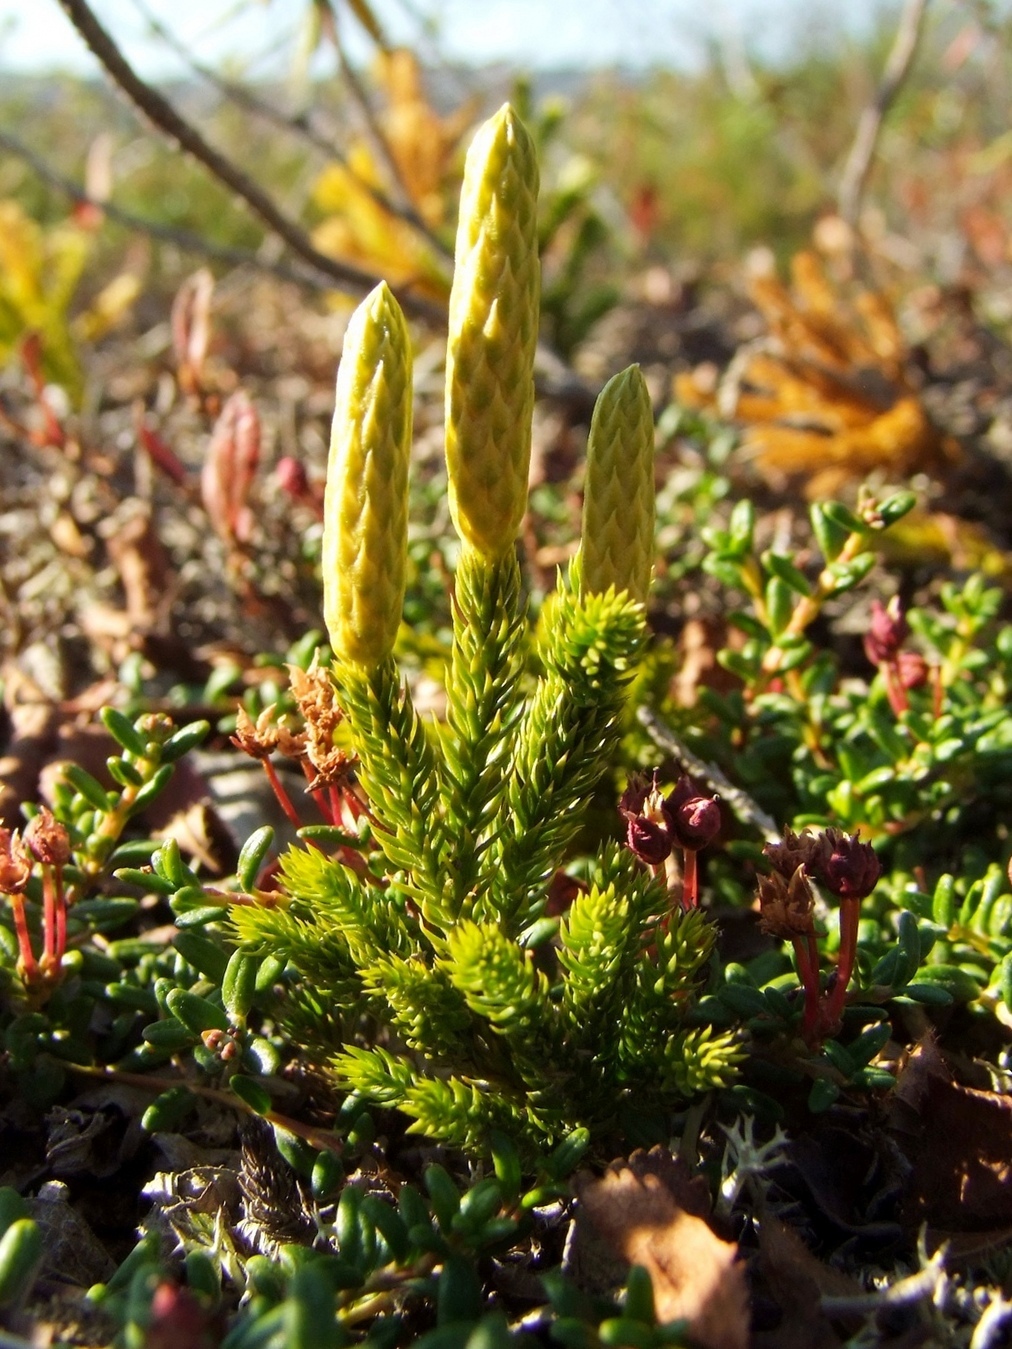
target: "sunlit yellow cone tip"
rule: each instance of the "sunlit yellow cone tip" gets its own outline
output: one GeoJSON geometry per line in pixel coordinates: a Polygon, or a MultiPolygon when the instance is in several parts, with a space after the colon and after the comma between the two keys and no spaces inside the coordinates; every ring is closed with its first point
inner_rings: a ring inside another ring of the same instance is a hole
{"type": "Polygon", "coordinates": [[[411,348],[407,327],[400,307],[385,283],[380,283],[356,309],[347,329],[338,375],[325,498],[322,555],[325,623],[337,660],[369,667],[377,666],[391,653],[401,618],[405,586],[407,534],[407,491],[412,421],[411,348]]]}
{"type": "Polygon", "coordinates": [[[604,593],[612,586],[639,602],[645,602],[651,581],[654,559],[655,488],[654,479],[654,424],[650,397],[639,367],[634,364],[613,377],[601,392],[595,406],[588,443],[581,546],[581,589],[583,594],[604,593]]]}
{"type": "Polygon", "coordinates": [[[463,541],[488,557],[502,556],[514,543],[526,508],[534,396],[533,369],[538,327],[540,272],[537,248],[538,168],[534,140],[508,103],[478,130],[467,156],[461,198],[454,276],[450,300],[446,388],[446,443],[450,507],[454,525],[463,541]]]}

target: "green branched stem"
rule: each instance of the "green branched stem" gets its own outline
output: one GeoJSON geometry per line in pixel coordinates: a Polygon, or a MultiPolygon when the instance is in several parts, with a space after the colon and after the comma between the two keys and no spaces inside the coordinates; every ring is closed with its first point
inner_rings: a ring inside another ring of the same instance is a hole
{"type": "MultiPolygon", "coordinates": [[[[671,1036],[680,1030],[684,1013],[697,990],[703,967],[710,957],[716,936],[715,929],[698,909],[670,915],[666,928],[657,933],[653,948],[637,962],[632,980],[616,1017],[617,1060],[623,1073],[634,1075],[658,1070],[662,1053],[670,1055],[674,1051],[666,1047],[671,1036]]],[[[670,1077],[674,1071],[670,1063],[665,1074],[670,1077]]]]}
{"type": "Polygon", "coordinates": [[[336,676],[341,704],[351,726],[360,761],[360,777],[379,825],[375,837],[391,865],[407,874],[407,884],[429,929],[446,930],[453,918],[446,904],[444,829],[440,809],[440,776],[436,756],[407,690],[402,685],[392,657],[372,668],[344,662],[337,667],[336,676]]]}
{"type": "Polygon", "coordinates": [[[521,1095],[482,1078],[471,1078],[456,1074],[435,1075],[419,1065],[382,1049],[346,1046],[332,1061],[332,1066],[343,1081],[377,1103],[396,1107],[415,1120],[408,1132],[426,1135],[452,1145],[473,1150],[480,1146],[492,1128],[517,1128],[525,1119],[521,1095]]]}
{"type": "Polygon", "coordinates": [[[503,830],[491,853],[488,881],[491,895],[490,912],[522,924],[537,916],[543,904],[545,883],[560,863],[582,823],[582,810],[618,746],[628,684],[644,639],[645,625],[642,607],[613,592],[580,598],[568,592],[560,597],[550,617],[543,649],[546,670],[518,726],[506,791],[503,830]]]}
{"type": "Polygon", "coordinates": [[[521,644],[525,629],[519,566],[513,550],[493,559],[465,546],[456,575],[453,648],[447,686],[447,736],[445,742],[446,771],[443,783],[445,813],[455,837],[452,911],[454,918],[470,913],[468,900],[477,882],[481,855],[493,836],[503,787],[503,770],[520,705],[521,644]]]}
{"type": "Polygon", "coordinates": [[[471,1038],[473,1021],[462,995],[452,984],[442,968],[429,965],[418,956],[409,959],[391,954],[360,970],[367,991],[385,1002],[393,1025],[409,1048],[437,1058],[449,1056],[458,1064],[474,1056],[471,1038]]]}

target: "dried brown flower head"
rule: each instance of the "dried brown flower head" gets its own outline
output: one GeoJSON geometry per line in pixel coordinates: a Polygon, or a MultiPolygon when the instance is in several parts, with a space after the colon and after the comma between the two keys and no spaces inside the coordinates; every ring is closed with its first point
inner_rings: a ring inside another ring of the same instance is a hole
{"type": "Polygon", "coordinates": [[[321,786],[335,785],[347,777],[357,760],[354,754],[335,745],[335,735],[344,715],[336,700],[336,691],[329,673],[320,666],[317,654],[306,671],[295,665],[289,665],[290,685],[305,724],[306,753],[317,774],[316,779],[310,785],[312,790],[321,786]]]}
{"type": "Polygon", "coordinates": [[[657,786],[657,776],[655,772],[650,780],[640,773],[632,775],[628,786],[619,801],[619,811],[626,821],[626,842],[633,853],[648,866],[659,866],[671,853],[672,841],[663,798],[657,786]]]}
{"type": "Polygon", "coordinates": [[[286,757],[300,759],[307,753],[305,737],[274,721],[275,709],[273,705],[261,711],[255,723],[242,706],[237,711],[235,734],[231,738],[231,743],[252,757],[258,759],[266,759],[275,751],[286,757]]]}
{"type": "Polygon", "coordinates": [[[840,898],[863,898],[872,892],[880,876],[880,863],[871,845],[860,843],[858,832],[850,837],[838,829],[830,828],[813,835],[806,830],[799,835],[786,828],[781,842],[765,845],[763,852],[782,879],[790,880],[800,867],[810,877],[840,898]]]}
{"type": "Polygon", "coordinates": [[[64,825],[46,808],[42,807],[26,828],[24,836],[24,843],[35,858],[41,863],[56,866],[63,866],[70,860],[71,852],[69,833],[64,825]]]}
{"type": "Polygon", "coordinates": [[[788,881],[778,870],[767,876],[759,876],[760,929],[770,935],[789,940],[814,934],[813,917],[814,897],[803,865],[799,865],[788,881]]]}
{"type": "Polygon", "coordinates": [[[32,861],[17,831],[0,828],[0,892],[10,895],[22,893],[31,875],[32,861]]]}
{"type": "Polygon", "coordinates": [[[782,839],[776,843],[766,843],[762,852],[775,869],[785,880],[791,880],[799,867],[804,867],[810,876],[818,876],[822,855],[826,850],[826,841],[823,835],[814,835],[806,829],[799,834],[785,827],[782,839]]]}
{"type": "Polygon", "coordinates": [[[720,808],[716,800],[700,791],[688,776],[683,775],[667,797],[661,796],[655,771],[651,780],[639,774],[633,776],[619,803],[619,809],[627,823],[627,844],[640,859],[650,865],[658,865],[666,859],[675,845],[694,852],[706,846],[718,834],[721,824],[720,808]]]}

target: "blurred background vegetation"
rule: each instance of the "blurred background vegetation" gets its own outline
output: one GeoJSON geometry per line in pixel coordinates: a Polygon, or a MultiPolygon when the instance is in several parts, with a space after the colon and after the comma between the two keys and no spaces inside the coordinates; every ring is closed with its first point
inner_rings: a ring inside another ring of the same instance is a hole
{"type": "MultiPolygon", "coordinates": [[[[428,181],[401,185],[428,196],[428,219],[446,242],[462,138],[477,116],[523,81],[553,143],[547,172],[563,195],[586,192],[598,224],[568,221],[560,252],[582,228],[596,237],[595,275],[619,282],[648,261],[733,268],[751,245],[769,245],[782,262],[809,241],[814,223],[835,206],[843,168],[862,112],[872,101],[897,23],[898,6],[759,5],[742,17],[729,5],[712,19],[653,3],[635,7],[641,65],[553,68],[543,57],[528,70],[500,61],[464,66],[442,53],[459,50],[445,5],[316,3],[212,5],[184,47],[168,7],[138,3],[95,7],[115,38],[132,37],[141,67],[172,75],[165,89],[215,144],[254,172],[290,212],[315,227],[338,207],[324,144],[352,154],[390,192],[389,169],[364,124],[367,95],[372,117],[429,146],[428,181]],[[418,83],[392,61],[388,30],[410,35],[418,83]],[[250,94],[299,124],[321,129],[317,143],[250,108],[250,94]],[[265,9],[274,16],[270,56],[250,51],[250,33],[263,34],[265,9]],[[203,79],[199,68],[231,41],[234,55],[203,79]],[[653,22],[661,60],[642,60],[653,22]]],[[[899,260],[944,282],[1007,261],[1010,163],[1010,8],[983,0],[938,0],[927,12],[919,51],[882,131],[866,202],[866,226],[899,260]]],[[[0,126],[15,132],[53,169],[81,182],[88,157],[104,160],[112,198],[118,207],[220,244],[257,247],[264,233],[227,191],[146,130],[81,57],[70,74],[49,70],[43,49],[35,73],[8,67],[0,84],[0,126]]],[[[48,226],[66,218],[68,199],[7,147],[0,161],[0,199],[17,201],[31,219],[48,226]]],[[[108,280],[129,239],[110,222],[81,291],[83,302],[108,280]]],[[[190,264],[160,250],[147,264],[150,281],[190,264]]],[[[21,57],[16,6],[9,6],[7,42],[0,38],[0,70],[7,50],[21,57]]],[[[510,47],[510,4],[489,14],[510,47]]],[[[51,28],[70,27],[55,0],[49,0],[51,28]]],[[[623,52],[621,12],[612,6],[616,51],[623,52]]],[[[558,7],[560,24],[572,23],[576,5],[558,7]]],[[[585,46],[591,60],[600,49],[600,35],[585,46]]]]}

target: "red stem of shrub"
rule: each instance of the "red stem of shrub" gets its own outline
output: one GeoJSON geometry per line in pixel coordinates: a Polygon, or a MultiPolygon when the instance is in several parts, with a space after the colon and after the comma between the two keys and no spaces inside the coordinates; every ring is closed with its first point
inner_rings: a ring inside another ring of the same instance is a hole
{"type": "Polygon", "coordinates": [[[18,965],[25,983],[33,982],[38,977],[38,967],[32,947],[28,928],[23,895],[12,893],[9,897],[12,907],[19,950],[18,965]]]}

